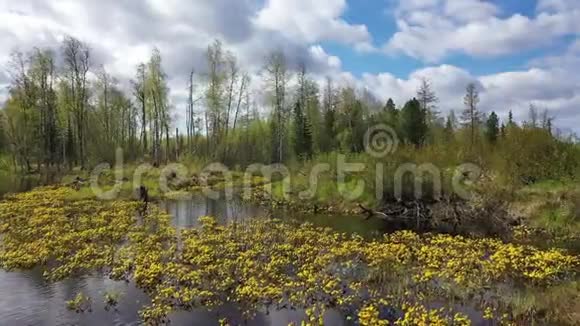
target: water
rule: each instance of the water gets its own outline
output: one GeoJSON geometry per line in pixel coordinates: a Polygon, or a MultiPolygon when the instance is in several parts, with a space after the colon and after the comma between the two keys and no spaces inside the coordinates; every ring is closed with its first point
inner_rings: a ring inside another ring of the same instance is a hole
{"type": "Polygon", "coordinates": [[[33,188],[46,183],[47,182],[41,182],[40,177],[36,175],[23,177],[13,174],[12,172],[0,171],[0,200],[6,193],[17,192],[22,192],[30,190],[33,188]]]}
{"type": "MultiPolygon", "coordinates": [[[[0,325],[96,325],[139,325],[138,310],[149,302],[148,297],[131,283],[115,282],[97,274],[55,283],[48,283],[44,281],[41,270],[8,273],[0,270],[0,325]],[[67,309],[65,301],[72,299],[80,292],[92,298],[92,311],[80,314],[67,309]],[[105,293],[122,293],[117,310],[106,311],[103,301],[105,293]]],[[[355,232],[364,236],[373,236],[377,234],[380,227],[379,221],[364,221],[358,216],[336,216],[293,214],[281,211],[270,213],[263,208],[238,201],[212,200],[204,198],[197,198],[187,201],[172,201],[160,204],[173,216],[173,223],[179,229],[196,227],[199,216],[214,216],[222,223],[268,215],[284,219],[292,219],[300,222],[309,221],[319,226],[332,227],[342,232],[355,232]]],[[[200,310],[176,313],[171,316],[172,325],[219,325],[219,319],[225,317],[234,324],[243,324],[241,313],[234,307],[223,307],[219,313],[200,310]]],[[[300,323],[306,316],[302,311],[282,310],[284,311],[262,311],[247,325],[287,325],[292,321],[300,323]]],[[[340,314],[331,311],[325,317],[325,323],[332,325],[345,325],[346,323],[340,314]]]]}

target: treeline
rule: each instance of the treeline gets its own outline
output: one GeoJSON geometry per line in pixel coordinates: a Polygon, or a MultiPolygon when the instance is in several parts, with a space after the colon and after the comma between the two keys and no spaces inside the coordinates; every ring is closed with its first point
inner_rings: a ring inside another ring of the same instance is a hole
{"type": "Polygon", "coordinates": [[[318,84],[308,72],[306,65],[291,66],[282,52],[274,51],[266,58],[260,75],[267,95],[265,99],[252,93],[250,74],[239,65],[236,55],[225,49],[218,40],[207,47],[205,72],[188,71],[188,96],[185,104],[185,132],[178,130],[183,123],[172,118],[176,110],[172,105],[160,51],[154,49],[149,60],[137,66],[130,88],[125,87],[102,67],[93,64],[90,49],[86,44],[68,36],[57,50],[35,48],[27,53],[14,53],[9,67],[12,78],[8,99],[0,113],[0,151],[9,154],[15,166],[26,172],[47,169],[89,168],[93,164],[103,161],[114,162],[114,148],[124,149],[125,160],[150,162],[157,165],[180,160],[220,161],[231,166],[243,166],[253,163],[272,163],[308,160],[316,155],[333,152],[362,153],[365,149],[365,134],[370,127],[385,123],[393,128],[406,151],[418,153],[444,152],[452,161],[467,160],[513,173],[513,178],[530,182],[539,177],[555,177],[546,174],[575,175],[578,155],[574,143],[553,135],[553,117],[530,106],[530,121],[518,124],[511,115],[503,122],[495,112],[484,114],[479,106],[480,100],[476,84],[467,84],[463,102],[464,110],[457,115],[452,111],[445,117],[439,113],[438,99],[429,80],[423,79],[415,98],[398,105],[391,98],[383,104],[368,91],[337,85],[329,78],[318,84]],[[551,163],[547,170],[544,161],[551,163]]]}

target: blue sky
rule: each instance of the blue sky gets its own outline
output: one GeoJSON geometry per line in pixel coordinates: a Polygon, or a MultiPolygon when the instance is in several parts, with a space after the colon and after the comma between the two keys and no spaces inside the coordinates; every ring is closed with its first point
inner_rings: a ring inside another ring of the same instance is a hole
{"type": "MultiPolygon", "coordinates": [[[[531,49],[525,49],[510,55],[486,57],[475,57],[458,53],[449,55],[444,62],[469,70],[476,75],[492,74],[505,71],[525,69],[531,60],[551,54],[563,53],[575,40],[574,36],[570,34],[553,40],[553,43],[548,46],[531,49]]],[[[322,43],[323,47],[333,54],[341,58],[345,69],[358,76],[364,73],[377,73],[387,71],[399,77],[405,77],[414,71],[428,65],[422,60],[404,55],[394,55],[386,56],[382,53],[361,53],[346,45],[331,41],[322,43]]],[[[375,44],[385,44],[397,30],[396,20],[392,12],[396,6],[396,1],[357,0],[359,1],[348,0],[348,9],[343,16],[344,20],[353,24],[366,24],[375,44]]],[[[516,14],[532,17],[536,17],[537,0],[495,0],[490,2],[497,6],[500,10],[498,17],[508,18],[516,14]]],[[[576,0],[568,0],[572,2],[576,0]]]]}
{"type": "MultiPolygon", "coordinates": [[[[20,0],[0,2],[0,66],[7,68],[12,50],[30,51],[34,46],[58,49],[58,43],[66,35],[74,36],[91,45],[95,68],[103,68],[118,78],[120,85],[127,85],[135,73],[136,65],[147,60],[153,48],[160,49],[169,81],[176,122],[181,124],[187,75],[192,67],[199,72],[202,80],[205,67],[204,51],[215,38],[221,40],[226,48],[236,55],[241,67],[251,75],[253,97],[264,98],[264,87],[260,75],[266,55],[279,49],[285,53],[292,69],[299,61],[306,61],[312,78],[320,82],[329,76],[339,85],[368,90],[382,101],[392,96],[399,105],[414,96],[421,79],[429,78],[439,98],[439,110],[445,114],[452,110],[461,110],[466,84],[476,83],[482,100],[479,108],[485,112],[495,111],[504,118],[511,109],[519,120],[526,119],[530,104],[548,110],[562,129],[577,130],[580,120],[580,77],[576,72],[580,62],[580,0],[216,0],[147,0],[137,1],[99,0],[20,0]]],[[[0,69],[0,102],[5,98],[9,77],[5,69],[0,69]]]]}

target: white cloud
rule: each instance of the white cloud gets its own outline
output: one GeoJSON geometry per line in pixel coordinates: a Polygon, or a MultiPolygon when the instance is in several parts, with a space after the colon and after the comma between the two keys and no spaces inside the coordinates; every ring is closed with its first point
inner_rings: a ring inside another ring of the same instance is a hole
{"type": "Polygon", "coordinates": [[[342,64],[340,59],[336,56],[329,55],[320,45],[314,45],[309,48],[310,53],[315,62],[334,69],[340,69],[342,64]]]}
{"type": "Polygon", "coordinates": [[[328,0],[324,1],[296,0],[291,1],[281,0],[268,0],[266,6],[259,12],[254,20],[257,26],[278,32],[293,40],[308,43],[315,43],[325,40],[329,40],[357,46],[362,50],[371,50],[371,36],[366,26],[351,24],[340,18],[347,8],[346,0],[328,0]]]}
{"type": "Polygon", "coordinates": [[[538,0],[537,9],[539,12],[545,11],[549,11],[562,12],[570,10],[580,9],[580,2],[572,0],[538,0]]]}
{"type": "Polygon", "coordinates": [[[384,102],[389,98],[393,98],[396,103],[401,106],[410,99],[416,96],[416,92],[420,85],[421,81],[425,78],[431,81],[433,89],[437,94],[439,98],[438,104],[442,111],[447,112],[451,110],[462,110],[462,95],[465,88],[470,82],[478,82],[477,78],[473,76],[466,71],[457,67],[449,65],[439,65],[418,70],[412,73],[406,79],[398,78],[390,73],[372,74],[364,74],[360,83],[384,102]]]}
{"type": "Polygon", "coordinates": [[[551,115],[555,117],[557,127],[578,130],[577,122],[580,118],[580,113],[577,109],[580,105],[580,76],[576,75],[572,69],[564,69],[560,67],[532,68],[527,70],[507,72],[480,76],[475,76],[463,69],[450,65],[439,65],[418,70],[412,73],[406,78],[398,78],[390,73],[366,74],[357,82],[359,87],[365,87],[379,98],[384,101],[390,97],[400,106],[414,96],[422,78],[428,78],[439,98],[438,108],[445,115],[451,110],[458,112],[464,109],[463,100],[466,86],[471,82],[476,83],[481,98],[480,109],[484,112],[496,111],[501,117],[507,118],[508,111],[512,110],[517,120],[527,119],[529,105],[533,104],[540,109],[547,109],[551,115]]]}
{"type": "Polygon", "coordinates": [[[268,27],[260,25],[258,17],[264,18],[281,10],[275,2],[263,4],[261,0],[166,0],[146,0],[142,1],[120,0],[61,0],[57,1],[27,0],[12,1],[0,0],[0,70],[6,70],[12,50],[28,51],[35,47],[49,47],[58,52],[61,41],[65,35],[71,35],[89,44],[95,69],[101,64],[124,84],[134,76],[137,64],[147,61],[154,46],[160,49],[176,106],[181,109],[180,101],[189,71],[194,68],[201,75],[205,69],[204,53],[208,45],[217,37],[224,42],[224,47],[237,55],[241,66],[256,77],[263,66],[264,58],[273,50],[281,49],[286,53],[293,68],[299,62],[305,62],[313,73],[324,74],[340,70],[341,63],[339,58],[326,53],[317,41],[341,39],[348,44],[363,47],[370,37],[365,25],[350,25],[340,18],[346,7],[345,1],[335,1],[326,3],[302,1],[299,7],[291,6],[295,10],[304,10],[295,22],[320,31],[312,38],[303,39],[306,34],[290,34],[282,32],[284,28],[294,23],[288,19],[280,21],[283,25],[277,26],[270,21],[268,27]]]}
{"type": "MultiPolygon", "coordinates": [[[[241,65],[253,75],[255,90],[260,97],[259,71],[263,68],[264,59],[272,49],[281,49],[287,54],[290,66],[294,67],[300,62],[305,62],[316,80],[322,83],[325,76],[331,76],[339,85],[351,85],[367,89],[383,100],[393,97],[400,106],[414,95],[422,77],[429,78],[440,99],[440,110],[462,110],[465,87],[470,81],[478,83],[482,99],[481,108],[485,111],[495,110],[504,116],[510,108],[520,118],[525,118],[530,103],[549,109],[557,118],[557,124],[573,128],[580,117],[576,112],[580,104],[580,78],[573,73],[580,64],[580,41],[573,43],[565,53],[532,61],[527,69],[475,77],[469,71],[450,64],[438,64],[417,70],[402,78],[389,73],[367,73],[358,78],[344,69],[340,58],[327,52],[322,45],[326,40],[342,43],[362,52],[373,51],[372,38],[365,25],[350,24],[342,18],[347,9],[346,0],[312,1],[252,0],[167,0],[132,1],[128,0],[62,0],[58,1],[24,0],[14,1],[0,0],[0,65],[4,66],[12,49],[28,50],[35,46],[55,48],[65,34],[70,34],[89,43],[92,48],[94,64],[104,64],[107,70],[122,81],[131,78],[138,63],[147,60],[154,45],[161,50],[174,101],[180,113],[188,73],[192,68],[203,74],[205,48],[216,37],[221,38],[226,48],[237,54],[241,65]]],[[[402,0],[394,11],[399,29],[386,46],[388,50],[435,62],[455,52],[479,56],[499,55],[549,43],[557,36],[580,32],[580,5],[575,1],[539,0],[537,16],[531,18],[519,15],[499,16],[501,10],[488,1],[472,0],[402,0]]],[[[5,92],[1,88],[8,82],[6,74],[0,74],[0,103],[5,92]]]]}
{"type": "Polygon", "coordinates": [[[451,53],[463,53],[474,56],[495,56],[519,52],[549,44],[558,37],[580,33],[580,5],[570,5],[568,1],[544,0],[539,3],[537,16],[527,17],[517,13],[505,18],[498,16],[500,10],[488,1],[478,0],[448,0],[406,1],[400,0],[395,12],[398,30],[384,46],[384,50],[389,53],[401,53],[430,62],[439,62],[451,53]]]}

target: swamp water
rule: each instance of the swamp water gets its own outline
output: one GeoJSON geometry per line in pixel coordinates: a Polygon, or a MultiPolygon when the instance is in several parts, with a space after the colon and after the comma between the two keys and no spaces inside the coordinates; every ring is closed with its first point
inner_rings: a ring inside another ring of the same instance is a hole
{"type": "MultiPolygon", "coordinates": [[[[148,297],[131,283],[117,282],[98,275],[93,275],[52,283],[45,282],[40,269],[30,271],[16,272],[5,272],[0,270],[0,325],[93,325],[97,326],[112,325],[140,325],[138,313],[142,306],[149,303],[148,297]],[[67,309],[66,301],[74,298],[79,291],[92,299],[92,312],[78,313],[67,309]],[[106,293],[117,293],[121,295],[116,309],[105,310],[104,297],[106,293]]],[[[215,216],[220,223],[228,223],[261,216],[271,216],[299,223],[309,222],[318,226],[331,227],[340,232],[359,234],[366,237],[372,237],[380,234],[382,223],[378,221],[365,221],[358,216],[305,215],[282,211],[269,212],[263,208],[239,201],[212,200],[204,198],[195,198],[191,200],[177,201],[167,201],[160,205],[172,215],[174,226],[178,229],[197,227],[200,216],[215,216]]],[[[209,312],[204,310],[199,310],[188,312],[180,312],[170,315],[171,325],[219,325],[219,320],[225,317],[232,324],[243,324],[241,313],[235,306],[222,308],[218,311],[209,312]]],[[[249,321],[247,325],[287,325],[292,322],[300,323],[307,316],[301,311],[286,310],[278,311],[260,311],[253,320],[249,321]]],[[[346,325],[344,318],[338,313],[331,311],[325,315],[325,323],[332,325],[346,325]]]]}

